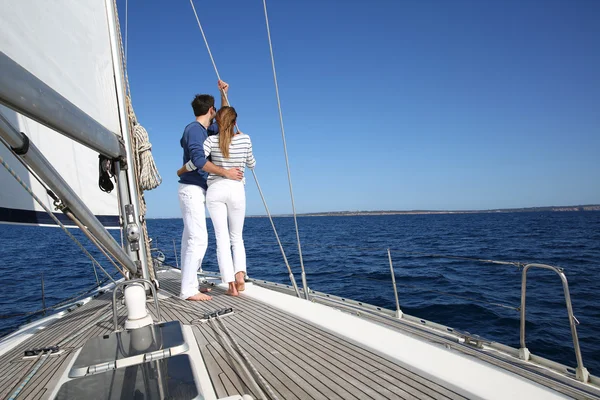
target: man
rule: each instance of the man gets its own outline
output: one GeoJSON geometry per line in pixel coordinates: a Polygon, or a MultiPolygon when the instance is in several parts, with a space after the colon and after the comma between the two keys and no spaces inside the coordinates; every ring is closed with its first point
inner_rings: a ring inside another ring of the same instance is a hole
{"type": "MultiPolygon", "coordinates": [[[[180,297],[192,301],[203,301],[210,300],[211,296],[201,293],[198,288],[197,272],[200,267],[208,245],[208,237],[206,225],[205,200],[208,173],[216,174],[229,179],[240,180],[244,177],[242,173],[238,168],[228,170],[217,166],[205,158],[203,147],[204,140],[210,135],[218,133],[218,126],[211,123],[217,112],[214,102],[214,96],[204,94],[195,96],[192,105],[196,119],[186,127],[180,142],[183,149],[183,164],[191,160],[197,169],[180,175],[178,195],[184,223],[181,251],[182,266],[181,273],[182,278],[180,297]]],[[[221,105],[227,105],[225,98],[229,85],[223,81],[219,81],[218,86],[221,92],[221,105]]]]}

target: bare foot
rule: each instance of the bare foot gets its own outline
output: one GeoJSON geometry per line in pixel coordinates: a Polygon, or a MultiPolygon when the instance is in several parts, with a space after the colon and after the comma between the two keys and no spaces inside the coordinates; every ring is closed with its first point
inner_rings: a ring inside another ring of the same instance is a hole
{"type": "Polygon", "coordinates": [[[237,291],[244,291],[245,289],[244,272],[241,271],[236,274],[236,280],[235,284],[237,291]]]}
{"type": "Polygon", "coordinates": [[[234,282],[230,282],[229,284],[229,288],[226,292],[226,295],[232,296],[236,297],[239,296],[238,289],[237,291],[236,285],[234,282]]]}
{"type": "Polygon", "coordinates": [[[194,295],[187,298],[186,300],[191,301],[207,301],[212,299],[212,297],[208,295],[202,293],[198,293],[194,295]]]}

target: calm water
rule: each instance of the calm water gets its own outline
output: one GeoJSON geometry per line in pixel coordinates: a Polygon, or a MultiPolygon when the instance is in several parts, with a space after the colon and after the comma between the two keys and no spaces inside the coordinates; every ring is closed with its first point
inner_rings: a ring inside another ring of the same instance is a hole
{"type": "MultiPolygon", "coordinates": [[[[516,261],[547,263],[565,268],[569,281],[575,314],[581,323],[578,330],[584,361],[591,373],[600,374],[600,342],[596,329],[600,327],[600,294],[597,283],[600,272],[600,212],[576,212],[572,213],[528,213],[372,216],[364,217],[300,217],[299,221],[308,283],[311,288],[394,309],[394,301],[386,250],[391,247],[402,310],[406,313],[438,322],[516,347],[519,343],[519,314],[516,310],[489,304],[496,303],[518,308],[520,298],[520,272],[516,267],[487,264],[469,261],[426,257],[412,252],[516,261]]],[[[52,305],[92,286],[95,280],[91,263],[60,230],[0,225],[0,314],[31,311],[41,308],[40,273],[44,273],[47,305],[52,305]]],[[[534,353],[572,366],[576,365],[560,280],[550,271],[532,270],[529,274],[527,328],[528,347],[534,353]]],[[[254,277],[288,284],[288,275],[268,220],[264,218],[248,218],[245,229],[249,274],[254,277]]],[[[167,263],[175,264],[173,238],[179,243],[182,220],[149,220],[150,234],[167,257],[167,263]]],[[[276,225],[300,285],[299,263],[292,218],[275,218],[276,225]]],[[[20,318],[0,319],[0,336],[14,330],[28,319],[20,318]]],[[[210,230],[210,244],[203,268],[217,271],[214,238],[210,230]]]]}

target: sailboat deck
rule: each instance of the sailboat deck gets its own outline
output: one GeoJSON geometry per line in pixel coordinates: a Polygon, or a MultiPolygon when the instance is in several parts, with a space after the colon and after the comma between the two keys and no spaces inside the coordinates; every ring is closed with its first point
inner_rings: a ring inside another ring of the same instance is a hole
{"type": "MultiPolygon", "coordinates": [[[[208,312],[227,307],[234,308],[234,314],[222,319],[249,357],[254,366],[280,399],[438,399],[445,398],[456,399],[464,397],[381,356],[264,303],[246,297],[234,298],[225,295],[222,289],[214,288],[212,301],[204,303],[192,303],[181,300],[175,295],[179,290],[179,274],[168,272],[160,274],[162,292],[174,295],[160,300],[163,319],[180,321],[193,326],[193,331],[218,398],[239,394],[249,394],[257,398],[237,363],[222,344],[222,340],[211,324],[198,322],[198,318],[208,312]]],[[[50,357],[31,377],[20,393],[17,399],[39,399],[48,397],[73,356],[74,350],[82,346],[88,338],[112,332],[111,294],[107,293],[95,299],[33,336],[0,358],[0,398],[9,397],[31,373],[38,360],[23,360],[23,350],[60,344],[65,353],[50,357]]],[[[154,313],[153,307],[148,303],[150,310],[154,313]]]]}

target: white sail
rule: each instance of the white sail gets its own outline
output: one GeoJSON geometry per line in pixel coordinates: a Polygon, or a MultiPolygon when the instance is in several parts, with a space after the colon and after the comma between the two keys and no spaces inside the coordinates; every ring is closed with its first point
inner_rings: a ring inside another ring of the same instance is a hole
{"type": "MultiPolygon", "coordinates": [[[[103,0],[57,0],[47,1],[25,0],[0,0],[0,50],[112,132],[120,133],[119,114],[113,69],[107,12],[107,3],[103,0]]],[[[5,107],[0,107],[0,112],[18,130],[25,133],[40,150],[73,189],[106,226],[118,226],[118,207],[116,190],[109,194],[102,192],[98,186],[98,154],[50,129],[5,107]]],[[[44,224],[53,222],[6,170],[0,167],[0,222],[44,224]]],[[[0,145],[0,154],[46,205],[53,209],[53,200],[38,183],[4,146],[0,145]]]]}

